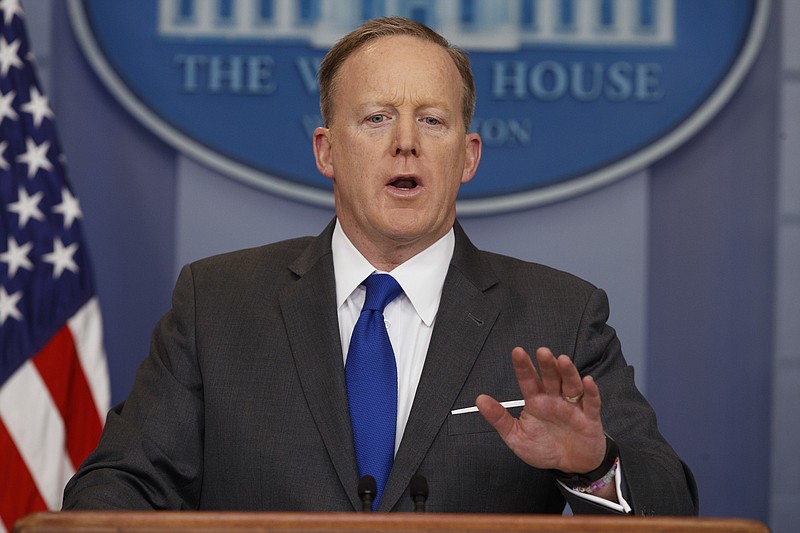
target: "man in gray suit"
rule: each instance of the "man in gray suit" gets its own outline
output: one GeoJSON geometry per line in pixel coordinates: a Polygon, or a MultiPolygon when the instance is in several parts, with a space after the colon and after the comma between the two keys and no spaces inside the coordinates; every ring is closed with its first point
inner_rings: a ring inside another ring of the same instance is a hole
{"type": "Polygon", "coordinates": [[[319,171],[333,181],[337,217],[318,237],[297,239],[201,260],[182,269],[169,313],[159,322],[129,398],[110,412],[100,444],[66,487],[64,509],[198,509],[351,511],[362,509],[359,478],[376,474],[363,465],[358,447],[374,448],[375,442],[354,444],[351,378],[345,371],[365,297],[364,281],[374,272],[390,274],[402,290],[384,309],[397,392],[370,400],[374,405],[392,404],[390,470],[377,486],[379,511],[412,511],[408,488],[414,475],[427,479],[429,512],[561,513],[567,500],[575,513],[697,514],[697,498],[691,474],[658,432],[653,412],[634,385],[633,370],[625,363],[616,334],[606,323],[608,308],[605,293],[579,278],[541,266],[475,249],[454,219],[458,188],[473,177],[481,157],[481,137],[468,131],[476,100],[468,57],[427,27],[396,17],[367,22],[334,46],[320,66],[321,108],[326,127],[314,131],[313,149],[319,171]]]}

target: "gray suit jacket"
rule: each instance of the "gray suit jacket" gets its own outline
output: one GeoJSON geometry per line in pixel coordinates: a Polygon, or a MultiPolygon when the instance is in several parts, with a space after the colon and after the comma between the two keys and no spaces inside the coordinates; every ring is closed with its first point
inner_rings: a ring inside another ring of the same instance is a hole
{"type": "MultiPolygon", "coordinates": [[[[64,509],[199,509],[353,511],[360,508],[335,301],[335,285],[331,253],[332,223],[319,237],[292,240],[202,260],[183,268],[173,295],[173,306],[153,331],[150,354],[141,365],[130,398],[110,412],[100,445],[81,467],[65,489],[64,509]]],[[[696,514],[696,493],[691,475],[657,430],[654,413],[634,385],[633,369],[625,364],[615,332],[606,323],[608,308],[604,292],[570,275],[549,268],[477,250],[456,223],[456,247],[446,280],[425,365],[402,441],[379,510],[411,511],[408,483],[416,472],[426,477],[430,488],[429,512],[561,513],[567,497],[575,513],[604,510],[562,493],[550,472],[532,468],[515,457],[479,413],[451,415],[451,410],[474,405],[476,396],[485,392],[502,401],[522,398],[510,362],[510,350],[519,344],[531,352],[540,345],[571,356],[582,374],[593,374],[601,390],[603,426],[619,445],[628,500],[638,514],[696,514]]]]}

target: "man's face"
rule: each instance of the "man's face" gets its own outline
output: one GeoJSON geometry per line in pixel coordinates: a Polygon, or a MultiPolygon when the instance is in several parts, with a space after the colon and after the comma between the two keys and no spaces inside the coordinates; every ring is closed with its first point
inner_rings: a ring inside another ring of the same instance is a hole
{"type": "Polygon", "coordinates": [[[460,185],[470,180],[474,174],[480,158],[481,142],[478,134],[467,134],[462,116],[462,81],[458,70],[446,51],[437,45],[409,36],[393,36],[379,39],[366,44],[345,60],[337,74],[330,129],[319,128],[314,135],[314,150],[319,170],[333,181],[337,215],[347,236],[361,249],[409,247],[419,252],[443,236],[452,225],[455,215],[455,201],[460,185]]]}

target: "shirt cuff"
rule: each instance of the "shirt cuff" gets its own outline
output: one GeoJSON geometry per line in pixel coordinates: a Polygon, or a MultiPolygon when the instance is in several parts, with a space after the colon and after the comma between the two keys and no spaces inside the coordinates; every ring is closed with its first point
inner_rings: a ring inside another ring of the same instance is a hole
{"type": "Polygon", "coordinates": [[[617,496],[619,504],[590,494],[584,493],[574,490],[560,481],[558,481],[566,490],[577,497],[590,501],[596,504],[601,505],[615,511],[628,514],[632,510],[629,504],[624,498],[622,494],[623,470],[621,460],[617,466],[617,471],[614,478],[617,496]]]}

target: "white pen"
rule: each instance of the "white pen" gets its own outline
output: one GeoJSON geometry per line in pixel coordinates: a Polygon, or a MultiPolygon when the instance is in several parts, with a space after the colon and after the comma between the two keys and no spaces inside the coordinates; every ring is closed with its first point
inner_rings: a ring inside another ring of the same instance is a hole
{"type": "MultiPolygon", "coordinates": [[[[523,398],[519,400],[515,400],[500,402],[503,407],[508,408],[524,406],[525,402],[523,398]]],[[[457,409],[451,411],[451,415],[455,415],[473,412],[478,412],[477,406],[468,407],[457,409]]]]}

